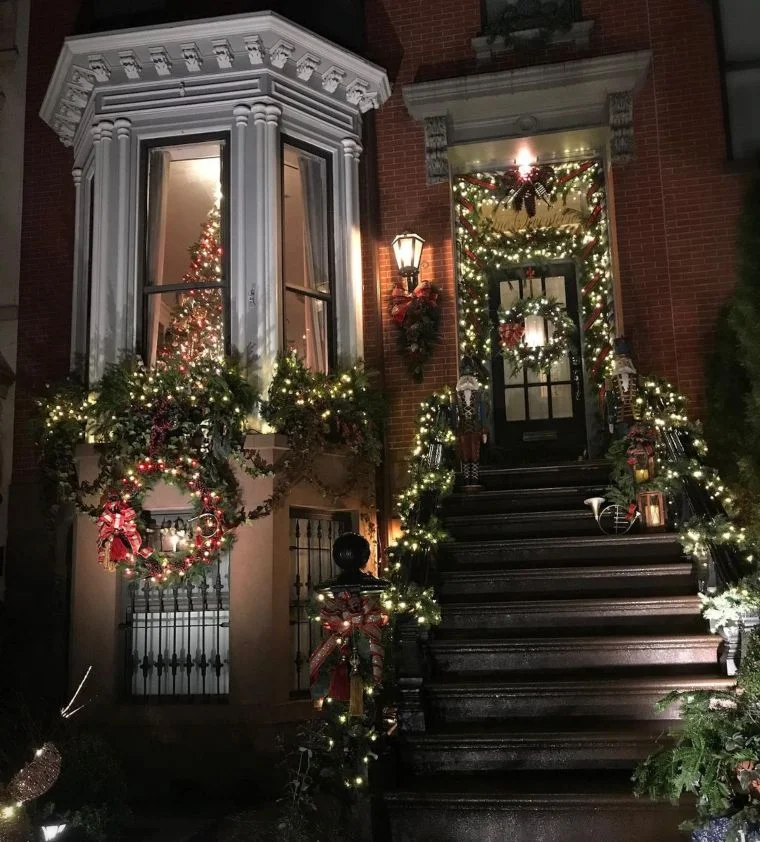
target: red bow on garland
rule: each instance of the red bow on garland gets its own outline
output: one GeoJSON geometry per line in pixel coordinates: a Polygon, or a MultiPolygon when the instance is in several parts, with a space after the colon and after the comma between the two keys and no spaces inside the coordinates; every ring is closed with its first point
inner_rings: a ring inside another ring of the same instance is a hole
{"type": "Polygon", "coordinates": [[[136,511],[123,501],[112,501],[106,504],[97,521],[99,530],[98,543],[98,560],[109,571],[115,570],[118,562],[123,561],[131,554],[147,558],[153,553],[153,549],[148,546],[142,547],[142,538],[136,526],[136,511]]]}
{"type": "Polygon", "coordinates": [[[345,591],[333,596],[326,596],[320,611],[320,620],[323,627],[330,634],[317,647],[309,658],[310,684],[314,685],[322,665],[332,652],[339,648],[343,657],[334,670],[331,679],[329,695],[337,701],[349,701],[348,662],[352,633],[362,633],[368,638],[370,647],[373,684],[381,684],[384,661],[384,648],[380,642],[383,628],[389,621],[388,615],[380,610],[378,603],[379,594],[356,594],[345,591]]]}
{"type": "Polygon", "coordinates": [[[511,205],[515,212],[519,212],[524,208],[529,217],[535,217],[537,199],[543,200],[548,206],[550,202],[550,195],[554,179],[554,169],[548,166],[531,166],[527,173],[519,168],[510,169],[497,178],[497,193],[499,197],[499,202],[506,201],[511,205]]]}
{"type": "Polygon", "coordinates": [[[525,329],[524,324],[520,322],[510,322],[499,325],[499,336],[502,346],[510,349],[516,347],[521,341],[524,335],[525,329]]]}
{"type": "Polygon", "coordinates": [[[429,281],[422,281],[415,289],[412,293],[407,292],[400,284],[395,285],[391,295],[391,317],[398,325],[402,325],[405,320],[408,309],[415,300],[427,303],[433,306],[437,306],[437,301],[440,294],[430,285],[429,281]]]}

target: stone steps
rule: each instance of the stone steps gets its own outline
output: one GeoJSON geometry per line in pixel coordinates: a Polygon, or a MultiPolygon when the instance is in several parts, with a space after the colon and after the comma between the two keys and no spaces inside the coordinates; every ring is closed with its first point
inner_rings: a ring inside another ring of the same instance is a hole
{"type": "Polygon", "coordinates": [[[482,723],[511,720],[515,718],[589,716],[607,720],[624,718],[640,720],[673,718],[678,711],[656,709],[655,704],[672,690],[720,690],[733,686],[733,681],[726,678],[701,675],[678,675],[673,677],[602,678],[598,677],[580,680],[560,680],[537,676],[536,680],[508,681],[454,681],[435,680],[428,683],[427,692],[433,722],[437,724],[482,723]]]}
{"type": "Polygon", "coordinates": [[[703,668],[717,665],[718,641],[713,635],[641,636],[598,636],[554,638],[476,639],[435,640],[429,645],[436,676],[448,672],[460,674],[478,674],[535,671],[550,671],[572,669],[605,669],[621,667],[688,666],[703,668]]]}
{"type": "Polygon", "coordinates": [[[618,594],[644,596],[655,592],[667,595],[689,594],[694,592],[693,566],[689,563],[670,562],[665,564],[621,564],[616,565],[541,567],[531,569],[481,570],[448,570],[441,573],[439,596],[442,602],[454,601],[458,598],[485,597],[490,600],[512,595],[527,596],[543,594],[552,595],[560,593],[595,596],[618,594]]]}
{"type": "Polygon", "coordinates": [[[569,509],[567,510],[516,512],[504,513],[450,515],[446,519],[447,530],[454,539],[466,540],[472,538],[480,540],[505,537],[526,537],[538,534],[543,536],[598,535],[599,531],[591,509],[569,509]]]}
{"type": "Polygon", "coordinates": [[[594,496],[603,496],[605,488],[603,485],[584,485],[541,488],[527,488],[486,490],[476,493],[455,493],[444,499],[442,506],[444,515],[473,513],[478,514],[512,512],[526,512],[544,509],[549,510],[584,509],[584,500],[594,496]]]}

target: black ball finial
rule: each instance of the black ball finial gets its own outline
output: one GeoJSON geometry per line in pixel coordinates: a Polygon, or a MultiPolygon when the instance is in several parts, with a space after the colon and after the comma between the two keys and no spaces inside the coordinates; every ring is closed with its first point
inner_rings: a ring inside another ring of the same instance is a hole
{"type": "Polygon", "coordinates": [[[347,532],[338,537],[334,543],[332,553],[334,563],[346,574],[359,573],[368,563],[370,556],[370,546],[366,538],[357,533],[347,532]]]}

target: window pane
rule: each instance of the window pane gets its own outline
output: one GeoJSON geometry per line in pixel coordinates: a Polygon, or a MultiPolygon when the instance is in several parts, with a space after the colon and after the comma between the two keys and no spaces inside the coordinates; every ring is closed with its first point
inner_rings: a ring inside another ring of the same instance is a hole
{"type": "Polygon", "coordinates": [[[285,289],[285,334],[287,347],[296,351],[311,371],[328,372],[328,362],[329,310],[327,302],[320,298],[307,295],[297,291],[285,289]]]}
{"type": "Polygon", "coordinates": [[[165,284],[220,282],[222,277],[221,246],[219,207],[221,192],[221,156],[224,143],[214,141],[156,148],[150,149],[149,164],[147,243],[147,272],[146,285],[153,286],[165,284]]]}
{"type": "Polygon", "coordinates": [[[546,386],[534,386],[528,388],[528,405],[529,419],[534,420],[545,419],[549,418],[548,395],[548,390],[546,386]]]}
{"type": "Polygon", "coordinates": [[[727,61],[740,61],[760,58],[760,44],[757,39],[760,31],[760,3],[756,0],[720,0],[721,20],[725,57],[727,61]]]}
{"type": "Polygon", "coordinates": [[[556,386],[552,385],[552,418],[568,418],[573,417],[571,385],[560,385],[556,386]]]}
{"type": "Polygon", "coordinates": [[[751,159],[760,148],[760,67],[751,69],[730,71],[726,75],[726,82],[730,114],[732,150],[735,159],[751,159]]]}
{"type": "Polygon", "coordinates": [[[147,363],[152,366],[158,359],[189,362],[200,357],[222,357],[224,349],[223,293],[219,286],[214,288],[151,294],[147,296],[147,363]]]}
{"type": "Polygon", "coordinates": [[[330,292],[328,233],[327,167],[325,159],[293,147],[285,145],[283,156],[283,274],[285,286],[303,288],[325,294],[330,292]]]}
{"type": "Polygon", "coordinates": [[[525,409],[524,390],[521,388],[509,388],[505,390],[505,412],[507,421],[525,421],[525,409]]]}

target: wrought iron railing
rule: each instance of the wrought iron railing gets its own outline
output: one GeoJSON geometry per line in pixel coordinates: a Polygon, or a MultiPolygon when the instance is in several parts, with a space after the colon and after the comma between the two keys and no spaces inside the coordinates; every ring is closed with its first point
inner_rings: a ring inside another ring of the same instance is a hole
{"type": "Polygon", "coordinates": [[[229,695],[230,555],[228,551],[206,570],[201,580],[166,586],[154,583],[149,579],[127,583],[126,589],[125,646],[126,690],[128,696],[149,701],[165,700],[174,701],[201,699],[223,700],[229,695]]]}
{"type": "Polygon", "coordinates": [[[290,616],[291,640],[291,694],[296,697],[306,695],[309,690],[308,659],[321,635],[320,627],[310,619],[310,606],[314,589],[319,583],[337,575],[338,571],[332,560],[332,546],[336,538],[353,527],[354,514],[344,511],[321,511],[291,508],[290,513],[290,537],[289,548],[291,561],[290,616]]]}

